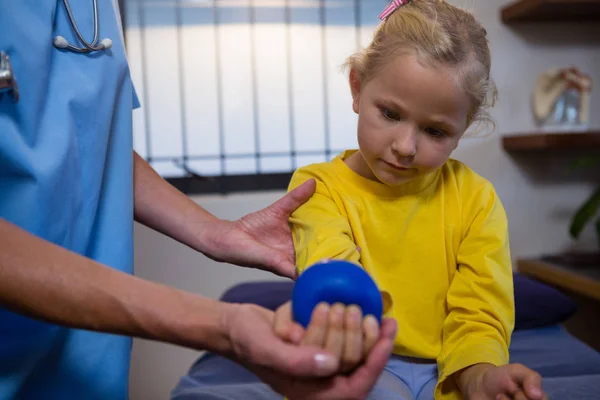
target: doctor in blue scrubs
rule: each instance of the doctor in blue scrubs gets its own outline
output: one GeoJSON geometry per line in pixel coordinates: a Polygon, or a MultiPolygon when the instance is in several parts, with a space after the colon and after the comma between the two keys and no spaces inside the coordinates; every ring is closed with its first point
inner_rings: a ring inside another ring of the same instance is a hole
{"type": "Polygon", "coordinates": [[[294,277],[293,248],[287,222],[290,213],[312,195],[315,183],[309,183],[267,208],[235,221],[220,221],[160,178],[132,148],[132,109],[138,106],[126,60],[117,0],[98,0],[95,13],[95,1],[0,0],[0,160],[0,399],[125,399],[128,395],[127,383],[132,337],[141,337],[220,353],[246,365],[277,390],[293,398],[329,399],[340,398],[364,398],[375,382],[391,351],[395,326],[384,325],[380,340],[366,363],[351,376],[336,375],[340,360],[318,349],[281,342],[272,332],[273,312],[255,306],[225,304],[134,277],[132,243],[134,219],[217,260],[268,270],[280,275],[294,277]],[[78,27],[83,37],[77,37],[74,26],[78,27]],[[95,25],[100,33],[92,40],[95,25]],[[74,20],[67,13],[70,6],[74,20]]]}

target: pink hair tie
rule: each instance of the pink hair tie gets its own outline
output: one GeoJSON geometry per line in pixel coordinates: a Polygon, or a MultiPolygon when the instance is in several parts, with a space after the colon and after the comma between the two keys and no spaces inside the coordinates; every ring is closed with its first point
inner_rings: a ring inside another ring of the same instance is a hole
{"type": "Polygon", "coordinates": [[[394,0],[390,2],[390,3],[382,12],[379,16],[379,19],[383,21],[397,9],[402,6],[408,3],[411,0],[394,0]]]}

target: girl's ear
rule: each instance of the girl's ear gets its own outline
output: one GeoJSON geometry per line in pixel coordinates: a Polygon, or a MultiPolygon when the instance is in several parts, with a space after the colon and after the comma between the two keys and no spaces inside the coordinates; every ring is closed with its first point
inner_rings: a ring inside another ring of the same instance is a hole
{"type": "Polygon", "coordinates": [[[351,68],[349,76],[349,80],[353,102],[352,107],[354,112],[358,114],[360,100],[361,82],[358,74],[354,68],[351,68]]]}

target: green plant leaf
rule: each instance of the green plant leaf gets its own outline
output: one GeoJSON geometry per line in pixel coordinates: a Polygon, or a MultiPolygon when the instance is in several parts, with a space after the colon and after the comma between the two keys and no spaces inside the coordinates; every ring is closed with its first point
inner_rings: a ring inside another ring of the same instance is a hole
{"type": "Polygon", "coordinates": [[[599,248],[600,246],[600,216],[596,221],[596,231],[598,242],[599,248]]]}
{"type": "Polygon", "coordinates": [[[596,165],[594,164],[600,163],[600,156],[590,156],[586,157],[583,157],[575,160],[570,163],[569,168],[572,170],[574,170],[591,166],[596,165]]]}
{"type": "Polygon", "coordinates": [[[570,233],[573,238],[577,238],[587,223],[595,216],[598,211],[600,207],[600,185],[578,210],[574,216],[571,223],[570,229],[570,233]]]}

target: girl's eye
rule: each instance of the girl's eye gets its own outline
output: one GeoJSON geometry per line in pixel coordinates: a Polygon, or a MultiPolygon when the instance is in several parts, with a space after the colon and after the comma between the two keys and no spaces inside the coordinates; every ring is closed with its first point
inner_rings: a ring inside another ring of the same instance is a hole
{"type": "Polygon", "coordinates": [[[399,114],[389,109],[385,108],[381,108],[380,110],[382,115],[387,119],[390,120],[396,121],[400,120],[400,118],[399,114]]]}
{"type": "Polygon", "coordinates": [[[441,138],[447,136],[447,133],[444,131],[440,129],[434,128],[427,128],[426,131],[429,135],[435,138],[441,138]]]}

